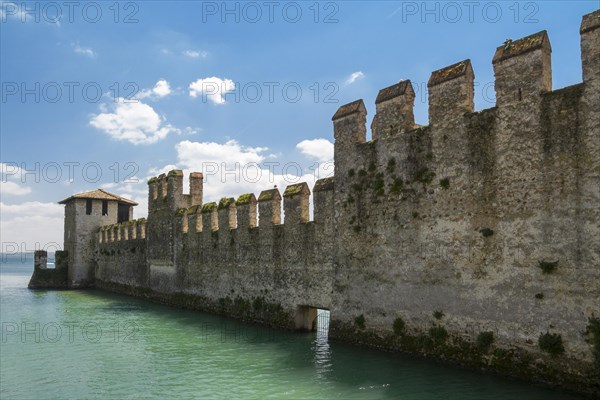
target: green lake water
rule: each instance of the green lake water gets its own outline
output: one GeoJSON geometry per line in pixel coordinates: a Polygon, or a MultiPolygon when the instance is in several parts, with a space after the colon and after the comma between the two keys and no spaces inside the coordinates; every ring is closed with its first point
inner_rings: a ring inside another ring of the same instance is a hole
{"type": "Polygon", "coordinates": [[[0,320],[2,324],[2,339],[0,345],[0,399],[136,399],[140,398],[175,399],[434,399],[570,400],[579,397],[496,376],[469,371],[404,355],[384,353],[330,341],[325,334],[282,332],[203,313],[176,309],[132,298],[99,291],[29,291],[27,285],[32,269],[31,258],[24,263],[11,258],[4,261],[0,270],[0,320]]]}

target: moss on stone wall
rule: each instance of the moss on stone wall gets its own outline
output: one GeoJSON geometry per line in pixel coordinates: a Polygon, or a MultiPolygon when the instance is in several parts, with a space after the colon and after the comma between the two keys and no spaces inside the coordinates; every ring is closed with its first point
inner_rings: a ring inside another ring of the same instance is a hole
{"type": "Polygon", "coordinates": [[[439,184],[440,182],[440,187],[445,190],[447,190],[448,189],[450,185],[450,181],[448,177],[440,179],[439,184]]]}
{"type": "Polygon", "coordinates": [[[550,274],[554,272],[558,265],[558,261],[554,261],[550,262],[541,260],[543,261],[539,261],[537,266],[541,269],[542,273],[546,274],[550,274]]]}
{"type": "Polygon", "coordinates": [[[209,213],[216,209],[217,208],[217,204],[215,202],[212,202],[204,204],[201,210],[201,213],[209,213]]]}
{"type": "MultiPolygon", "coordinates": [[[[28,288],[33,289],[66,289],[69,287],[68,274],[68,268],[62,267],[64,268],[45,269],[35,268],[32,276],[28,285],[28,288]]],[[[56,265],[60,264],[55,260],[56,265]]]]}
{"type": "Polygon", "coordinates": [[[253,195],[252,193],[247,193],[239,196],[236,202],[237,205],[241,205],[250,204],[250,203],[252,199],[253,195]]]}
{"type": "Polygon", "coordinates": [[[489,349],[494,342],[494,333],[490,331],[486,331],[484,332],[480,332],[477,337],[476,343],[479,350],[485,353],[487,353],[489,349]]]}
{"type": "Polygon", "coordinates": [[[593,353],[595,367],[598,375],[600,375],[600,318],[589,318],[587,328],[587,333],[592,336],[590,342],[592,346],[592,355],[593,353]]]}
{"type": "Polygon", "coordinates": [[[285,191],[283,195],[283,197],[292,197],[301,193],[304,192],[308,194],[310,192],[308,187],[306,183],[297,183],[299,184],[295,184],[287,186],[285,191]]]}
{"type": "Polygon", "coordinates": [[[277,198],[280,198],[280,195],[277,189],[272,189],[261,192],[258,199],[258,202],[261,202],[273,200],[277,198]]]}
{"type": "Polygon", "coordinates": [[[239,296],[233,298],[226,296],[213,301],[207,297],[186,293],[160,293],[148,288],[96,280],[96,287],[108,291],[125,294],[169,305],[195,310],[219,314],[250,322],[258,322],[278,329],[291,330],[295,329],[293,313],[285,310],[281,304],[269,301],[264,297],[243,298],[239,296]]]}
{"type": "Polygon", "coordinates": [[[569,363],[579,363],[579,361],[569,360],[562,355],[543,357],[535,356],[522,348],[496,348],[490,351],[493,346],[490,342],[488,333],[484,333],[486,343],[468,341],[460,336],[453,336],[440,326],[434,327],[425,333],[404,326],[400,335],[393,330],[385,332],[378,332],[365,328],[359,328],[356,323],[346,323],[332,318],[330,322],[329,338],[390,351],[398,351],[423,356],[441,361],[474,369],[489,370],[504,375],[518,378],[524,380],[544,383],[551,386],[557,386],[578,392],[585,390],[591,393],[600,394],[600,374],[594,375],[592,368],[587,375],[578,374],[575,368],[565,366],[569,363]]]}
{"type": "Polygon", "coordinates": [[[218,204],[218,210],[223,210],[229,207],[230,205],[235,203],[235,200],[232,198],[222,197],[224,198],[221,198],[218,204]]]}
{"type": "Polygon", "coordinates": [[[435,172],[431,171],[428,167],[424,166],[418,168],[415,173],[414,176],[414,180],[415,182],[419,182],[424,184],[428,184],[432,181],[435,176],[435,172]]]}
{"type": "Polygon", "coordinates": [[[540,335],[538,342],[540,349],[544,351],[553,356],[557,356],[564,353],[564,347],[561,334],[552,334],[548,332],[540,335]]]}

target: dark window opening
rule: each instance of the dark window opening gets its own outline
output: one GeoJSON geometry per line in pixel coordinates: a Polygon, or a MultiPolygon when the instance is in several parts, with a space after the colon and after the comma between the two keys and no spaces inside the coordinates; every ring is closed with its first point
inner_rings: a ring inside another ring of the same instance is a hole
{"type": "Polygon", "coordinates": [[[107,200],[103,200],[102,203],[102,216],[107,216],[108,214],[108,202],[107,200]]]}
{"type": "Polygon", "coordinates": [[[91,215],[92,213],[92,200],[90,199],[86,199],[86,215],[91,215]]]}
{"type": "Polygon", "coordinates": [[[118,204],[118,223],[129,221],[129,205],[125,204],[118,204]]]}

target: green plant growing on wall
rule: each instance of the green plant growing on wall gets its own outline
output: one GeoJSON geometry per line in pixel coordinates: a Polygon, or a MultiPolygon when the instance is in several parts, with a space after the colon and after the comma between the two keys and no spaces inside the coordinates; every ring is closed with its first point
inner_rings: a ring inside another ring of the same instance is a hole
{"type": "Polygon", "coordinates": [[[354,227],[353,225],[353,230],[355,233],[359,233],[361,230],[361,229],[360,225],[355,225],[354,227]]]}
{"type": "Polygon", "coordinates": [[[360,329],[364,329],[365,327],[365,319],[363,314],[362,314],[357,317],[356,317],[354,321],[356,326],[360,329]]]}
{"type": "Polygon", "coordinates": [[[424,184],[428,184],[432,181],[435,176],[435,172],[431,171],[426,167],[421,167],[416,171],[415,176],[415,181],[420,182],[424,184]]]}
{"type": "Polygon", "coordinates": [[[348,172],[348,176],[351,178],[354,177],[355,173],[355,170],[354,169],[350,169],[348,172]]]}
{"type": "Polygon", "coordinates": [[[587,332],[592,335],[591,342],[593,348],[594,364],[596,369],[599,374],[600,372],[600,318],[590,318],[588,319],[587,332]]]}
{"type": "Polygon", "coordinates": [[[373,183],[373,187],[374,191],[377,196],[383,196],[385,193],[384,187],[385,185],[382,173],[378,173],[373,183]]]}
{"type": "Polygon", "coordinates": [[[558,265],[558,260],[556,261],[551,262],[545,261],[538,261],[538,268],[540,268],[544,274],[549,274],[553,273],[556,269],[558,265]]]}
{"type": "Polygon", "coordinates": [[[440,326],[435,326],[429,329],[429,335],[434,342],[434,343],[439,344],[440,344],[444,343],[447,339],[449,335],[447,331],[444,327],[440,326]]]}
{"type": "Polygon", "coordinates": [[[396,165],[396,163],[395,158],[391,158],[388,162],[387,165],[386,170],[390,173],[394,172],[396,165]]]}
{"type": "Polygon", "coordinates": [[[487,332],[480,332],[476,340],[476,343],[479,350],[483,352],[487,352],[494,341],[494,333],[490,331],[485,331],[487,332]]]}
{"type": "Polygon", "coordinates": [[[351,185],[351,188],[355,191],[359,192],[363,189],[361,184],[357,183],[355,183],[351,185]]]}
{"type": "Polygon", "coordinates": [[[372,161],[369,165],[368,169],[370,172],[374,172],[376,169],[376,164],[373,162],[372,161]]]}
{"type": "Polygon", "coordinates": [[[393,181],[390,188],[390,192],[396,194],[400,193],[402,189],[404,183],[402,179],[398,177],[394,177],[393,181]]]}
{"type": "Polygon", "coordinates": [[[250,308],[251,308],[251,304],[249,300],[245,299],[238,295],[234,300],[234,307],[235,311],[241,314],[245,314],[245,313],[249,312],[250,308]]]}
{"type": "Polygon", "coordinates": [[[405,323],[403,319],[399,317],[394,320],[393,325],[393,331],[396,336],[401,336],[404,334],[405,328],[405,323]]]}
{"type": "Polygon", "coordinates": [[[438,320],[442,319],[444,317],[444,313],[441,311],[434,311],[433,314],[434,318],[438,320]]]}
{"type": "Polygon", "coordinates": [[[493,235],[494,233],[494,231],[492,229],[488,228],[483,228],[478,231],[482,234],[483,237],[489,237],[493,235]]]}
{"type": "Polygon", "coordinates": [[[252,305],[254,310],[257,311],[261,310],[263,307],[265,302],[263,297],[257,297],[253,299],[252,305]]]}
{"type": "Polygon", "coordinates": [[[564,348],[562,338],[560,334],[553,334],[546,332],[547,333],[541,334],[538,340],[538,344],[541,350],[544,351],[553,356],[556,356],[564,353],[564,348]]]}
{"type": "Polygon", "coordinates": [[[364,169],[360,169],[358,172],[358,176],[360,177],[364,177],[368,174],[367,173],[364,169]]]}
{"type": "Polygon", "coordinates": [[[540,300],[544,298],[544,294],[542,293],[537,293],[536,295],[535,293],[535,298],[540,300]]]}
{"type": "Polygon", "coordinates": [[[449,188],[450,182],[449,178],[445,177],[447,178],[441,178],[439,182],[442,189],[447,190],[449,188]]]}

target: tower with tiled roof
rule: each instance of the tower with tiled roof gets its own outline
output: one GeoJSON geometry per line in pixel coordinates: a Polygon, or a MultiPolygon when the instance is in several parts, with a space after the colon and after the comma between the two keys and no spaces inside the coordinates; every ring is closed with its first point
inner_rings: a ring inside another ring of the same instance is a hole
{"type": "Polygon", "coordinates": [[[70,287],[85,287],[93,284],[95,267],[93,259],[94,243],[94,233],[99,227],[131,220],[133,215],[133,207],[138,203],[100,189],[72,195],[58,203],[65,205],[64,233],[64,249],[68,255],[68,283],[70,287]]]}

